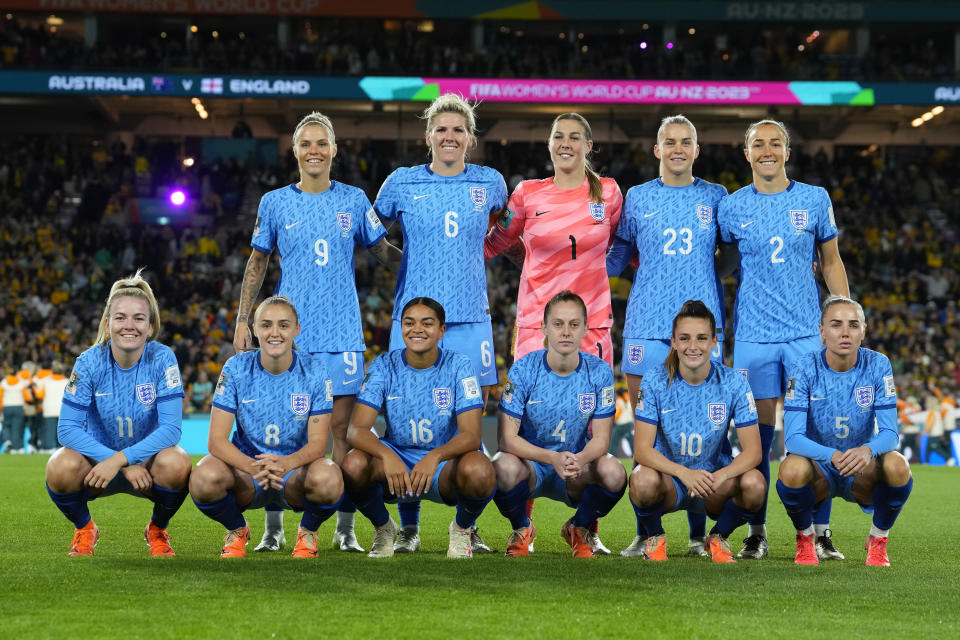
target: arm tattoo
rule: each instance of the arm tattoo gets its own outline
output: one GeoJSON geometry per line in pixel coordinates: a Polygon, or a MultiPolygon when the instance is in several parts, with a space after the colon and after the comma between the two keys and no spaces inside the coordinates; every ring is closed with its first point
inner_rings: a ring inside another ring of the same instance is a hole
{"type": "Polygon", "coordinates": [[[379,263],[385,266],[389,269],[394,270],[398,269],[401,262],[402,252],[399,248],[392,244],[385,238],[369,249],[371,253],[379,263]]]}
{"type": "Polygon", "coordinates": [[[241,291],[237,322],[248,322],[251,309],[264,280],[269,260],[269,255],[253,248],[245,269],[241,291]]]}

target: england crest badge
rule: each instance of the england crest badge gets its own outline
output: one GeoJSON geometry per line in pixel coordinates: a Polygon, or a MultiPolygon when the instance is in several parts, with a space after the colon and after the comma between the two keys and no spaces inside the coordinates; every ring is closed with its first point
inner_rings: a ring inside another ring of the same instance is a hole
{"type": "Polygon", "coordinates": [[[727,416],[727,409],[725,403],[708,403],[708,417],[711,423],[712,423],[718,427],[722,426],[726,422],[727,416]]]}
{"type": "Polygon", "coordinates": [[[474,205],[474,211],[480,211],[487,200],[486,189],[485,187],[470,187],[469,192],[471,201],[474,205]]]}
{"type": "Polygon", "coordinates": [[[791,223],[797,230],[797,234],[803,233],[805,230],[808,223],[808,210],[790,210],[789,214],[791,223]]]}
{"type": "Polygon", "coordinates": [[[706,228],[711,222],[713,218],[713,209],[709,206],[701,204],[696,204],[696,212],[697,218],[700,224],[701,228],[706,228]]]}
{"type": "Polygon", "coordinates": [[[855,388],[855,399],[858,405],[863,408],[869,407],[873,404],[874,398],[874,388],[871,386],[863,386],[855,388]]]}
{"type": "Polygon", "coordinates": [[[595,202],[589,202],[589,212],[591,217],[597,222],[602,222],[605,217],[605,204],[602,202],[599,203],[595,202]]]}
{"type": "Polygon", "coordinates": [[[291,394],[291,408],[294,414],[299,416],[306,415],[309,409],[310,403],[310,394],[291,394]]]}
{"type": "Polygon", "coordinates": [[[596,406],[596,394],[594,393],[578,394],[578,407],[581,413],[585,414],[589,414],[593,412],[596,406]]]}
{"type": "Polygon", "coordinates": [[[433,397],[435,405],[442,410],[446,410],[450,409],[452,402],[452,396],[450,388],[433,388],[433,397]]]}
{"type": "Polygon", "coordinates": [[[644,353],[644,345],[631,344],[628,348],[628,361],[633,365],[638,365],[643,361],[644,353]]]}
{"type": "Polygon", "coordinates": [[[350,212],[337,212],[337,221],[338,225],[342,232],[342,237],[348,237],[351,226],[351,216],[350,212]]]}
{"type": "Polygon", "coordinates": [[[135,389],[137,398],[142,404],[147,405],[153,404],[156,400],[157,397],[154,384],[152,383],[146,383],[135,386],[135,389]]]}

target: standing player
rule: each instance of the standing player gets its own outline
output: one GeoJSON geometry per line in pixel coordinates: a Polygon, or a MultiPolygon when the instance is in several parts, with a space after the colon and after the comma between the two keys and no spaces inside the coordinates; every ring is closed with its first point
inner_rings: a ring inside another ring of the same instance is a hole
{"type": "Polygon", "coordinates": [[[221,557],[245,557],[250,531],[241,511],[273,504],[303,512],[292,556],[303,558],[318,556],[318,528],[335,511],[343,496],[343,479],[337,464],[325,458],[330,417],[333,407],[333,382],[326,374],[322,356],[296,352],[294,341],[301,331],[296,308],[284,296],[273,296],[261,302],[254,317],[254,330],[260,342],[260,350],[237,354],[226,362],[215,390],[208,439],[209,454],[199,462],[191,477],[190,490],[194,502],[203,514],[224,525],[227,531],[221,557]],[[236,420],[237,429],[231,441],[230,434],[236,420]]]}
{"type": "Polygon", "coordinates": [[[171,349],[154,341],[161,331],[159,308],[150,286],[138,273],[112,284],[94,345],[79,356],[64,392],[57,434],[63,446],[50,457],[46,467],[46,485],[51,499],[76,528],[69,556],[92,556],[100,533],[88,510],[88,501],[122,492],[150,499],[154,504],[152,516],[144,532],[152,556],[175,556],[167,531],[168,522],[185,500],[192,462],[180,446],[183,389],[178,364],[171,349]]]}
{"type": "MultiPolygon", "coordinates": [[[[303,329],[298,346],[304,352],[316,354],[333,380],[333,409],[331,418],[334,462],[340,463],[347,452],[346,431],[355,398],[364,374],[364,343],[361,316],[356,290],[353,255],[357,243],[368,248],[381,263],[387,264],[397,252],[385,239],[386,233],[364,193],[359,189],[330,179],[331,165],[337,150],[332,122],[325,116],[315,111],[300,120],[293,134],[293,153],[299,165],[300,182],[266,193],[261,200],[251,242],[252,251],[245,270],[233,344],[239,353],[253,347],[248,319],[266,272],[270,255],[276,248],[281,262],[281,278],[274,293],[286,296],[301,314],[303,329]]],[[[353,530],[354,508],[348,503],[341,506],[333,544],[345,551],[362,552],[353,530]]],[[[266,526],[258,551],[277,551],[284,541],[281,512],[267,507],[266,526]]]]}
{"type": "MultiPolygon", "coordinates": [[[[699,153],[696,130],[692,122],[681,114],[662,119],[653,153],[660,161],[660,177],[629,189],[615,240],[607,259],[607,271],[610,276],[618,276],[634,254],[639,256],[639,264],[627,305],[621,367],[627,378],[630,400],[635,402],[644,374],[663,363],[670,349],[673,319],[687,298],[700,299],[719,321],[717,346],[710,356],[717,364],[723,364],[722,355],[724,306],[722,289],[715,265],[718,234],[716,212],[718,203],[727,193],[724,187],[693,176],[693,164],[699,153]]],[[[695,510],[688,510],[691,555],[704,555],[705,516],[695,510]]],[[[648,536],[642,529],[638,515],[636,539],[620,554],[626,556],[642,556],[642,543],[648,536]]]]}
{"type": "MultiPolygon", "coordinates": [[[[790,154],[789,136],[783,124],[772,120],[762,120],[750,125],[746,130],[744,154],[752,169],[754,183],[723,199],[717,209],[722,241],[736,244],[740,254],[740,284],[734,309],[736,342],[734,356],[734,367],[746,376],[756,398],[762,446],[762,456],[759,467],[769,485],[769,455],[774,434],[777,402],[785,390],[785,366],[795,358],[818,349],[819,291],[811,261],[818,258],[827,288],[831,294],[850,295],[846,274],[838,251],[837,228],[828,194],[824,189],[788,179],[785,166],[790,154]]],[[[750,531],[738,558],[763,558],[767,553],[766,504],[750,522],[750,531]]]]}
{"type": "Polygon", "coordinates": [[[813,510],[818,502],[837,496],[858,504],[867,512],[873,511],[873,523],[867,539],[867,566],[889,566],[887,536],[912,489],[913,481],[909,463],[896,449],[898,442],[896,409],[897,395],[890,362],[883,354],[860,347],[866,328],[862,306],[847,297],[831,295],[823,305],[820,332],[825,348],[806,354],[792,363],[785,401],[785,444],[789,454],[780,466],[777,491],[797,530],[795,564],[819,564],[814,545],[813,510]]]}
{"type": "MultiPolygon", "coordinates": [[[[426,296],[440,302],[447,314],[447,328],[439,346],[464,354],[471,359],[485,399],[490,386],[497,385],[498,380],[488,299],[483,244],[491,212],[501,211],[507,199],[506,186],[502,176],[494,169],[466,163],[468,150],[477,144],[474,107],[458,95],[446,94],[434,100],[423,114],[426,124],[425,140],[431,156],[430,164],[396,169],[384,182],[374,204],[377,215],[386,220],[398,220],[403,230],[403,255],[395,295],[390,350],[404,348],[401,311],[413,297],[426,296]]],[[[419,503],[400,504],[402,531],[396,548],[401,552],[414,552],[419,546],[419,503]]],[[[473,541],[474,551],[490,551],[476,535],[473,541]]]]}
{"type": "MultiPolygon", "coordinates": [[[[600,178],[592,168],[589,159],[593,146],[592,130],[587,120],[578,113],[565,113],[556,117],[551,127],[548,148],[555,173],[551,178],[523,181],[515,188],[507,207],[489,233],[484,246],[484,257],[490,258],[511,247],[522,236],[525,252],[517,301],[516,330],[513,355],[516,360],[533,351],[543,349],[542,311],[550,299],[562,290],[570,290],[583,298],[588,310],[588,330],[579,349],[601,358],[613,367],[613,352],[610,331],[613,321],[610,289],[605,262],[606,253],[613,240],[621,214],[622,194],[613,178],[600,178]]],[[[603,546],[591,523],[591,544],[595,552],[609,554],[609,550],[603,546]]]]}
{"type": "Polygon", "coordinates": [[[358,398],[347,437],[354,448],[344,460],[343,470],[348,489],[358,509],[369,519],[376,529],[369,557],[390,557],[395,553],[394,544],[399,531],[384,506],[384,488],[391,500],[428,500],[457,507],[455,518],[449,525],[448,558],[472,558],[472,540],[476,519],[493,496],[496,479],[492,463],[480,449],[481,435],[482,394],[470,359],[461,353],[438,347],[446,328],[443,306],[430,298],[420,297],[408,300],[401,312],[401,331],[406,348],[385,353],[372,363],[358,398]],[[378,439],[371,429],[381,409],[387,423],[383,439],[378,439]]]}
{"type": "Polygon", "coordinates": [[[665,363],[646,374],[637,398],[634,460],[637,464],[630,478],[630,497],[648,537],[643,546],[643,557],[655,561],[666,561],[666,541],[661,519],[663,513],[682,509],[704,511],[717,521],[705,543],[714,562],[733,563],[727,537],[763,505],[767,491],[766,481],[755,467],[759,461],[761,448],[754,400],[747,382],[734,370],[710,360],[710,353],[718,344],[713,313],[699,299],[685,302],[673,322],[671,346],[665,363]],[[731,420],[736,429],[743,451],[734,458],[728,451],[727,433],[731,420]]]}
{"type": "Polygon", "coordinates": [[[623,494],[626,484],[626,472],[618,459],[608,453],[615,405],[613,374],[609,365],[597,357],[579,350],[587,330],[587,308],[580,296],[563,290],[546,303],[541,328],[547,350],[533,351],[512,364],[500,403],[499,424],[500,452],[494,460],[498,484],[495,501],[502,514],[510,520],[513,531],[507,543],[506,556],[526,556],[537,531],[525,508],[529,498],[544,496],[577,508],[575,515],[562,526],[561,534],[571,547],[573,556],[581,558],[595,557],[587,527],[610,511],[623,494]]]}

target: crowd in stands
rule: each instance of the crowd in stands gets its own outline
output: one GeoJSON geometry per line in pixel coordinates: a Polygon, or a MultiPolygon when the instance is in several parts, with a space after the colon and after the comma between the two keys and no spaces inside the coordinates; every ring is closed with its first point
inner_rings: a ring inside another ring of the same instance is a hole
{"type": "Polygon", "coordinates": [[[135,17],[115,17],[99,27],[96,42],[84,42],[81,28],[52,30],[41,15],[11,14],[0,22],[0,68],[21,69],[145,70],[149,71],[258,74],[297,73],[344,76],[383,75],[461,76],[537,78],[578,77],[614,79],[956,81],[954,29],[924,23],[907,30],[878,24],[870,25],[870,47],[858,54],[856,26],[847,25],[723,23],[658,24],[587,22],[517,22],[448,20],[431,22],[428,30],[420,22],[367,19],[289,19],[289,36],[283,44],[278,37],[277,18],[263,19],[258,26],[225,16],[193,33],[184,24],[178,28],[143,23],[135,17]]]}
{"type": "MultiPolygon", "coordinates": [[[[93,140],[46,136],[0,140],[0,256],[0,361],[10,375],[26,360],[45,368],[62,361],[69,372],[73,360],[93,342],[106,290],[115,279],[143,267],[158,296],[164,327],[160,340],[175,349],[187,387],[187,412],[208,411],[212,383],[231,354],[234,320],[257,200],[264,191],[295,181],[296,166],[286,157],[270,167],[235,162],[164,167],[149,144],[137,142],[132,149],[93,140]],[[149,225],[131,219],[123,201],[138,190],[138,168],[199,191],[206,188],[217,205],[204,226],[149,225]]],[[[821,150],[794,147],[788,170],[790,177],[825,187],[830,193],[841,232],[840,247],[854,296],[862,301],[869,318],[865,345],[890,355],[901,398],[921,409],[930,397],[959,397],[960,359],[958,314],[960,258],[960,150],[944,148],[888,148],[875,151],[838,147],[831,158],[821,150]]],[[[385,350],[389,342],[394,276],[361,249],[355,259],[369,358],[385,350]]],[[[393,159],[371,143],[342,140],[333,177],[363,185],[371,199],[392,167],[420,162],[418,151],[393,159]]],[[[501,379],[509,364],[519,269],[502,256],[488,263],[489,294],[501,379]]],[[[601,171],[616,178],[623,190],[656,176],[656,161],[646,148],[624,146],[603,149],[596,159],[601,171]]],[[[736,146],[704,146],[694,172],[733,191],[749,182],[749,169],[736,146]]],[[[487,162],[503,171],[511,189],[521,179],[547,175],[545,148],[524,144],[490,147],[487,162]]],[[[630,274],[612,281],[616,317],[622,321],[630,274]]],[[[280,268],[272,266],[262,291],[271,291],[280,268]]],[[[724,283],[730,309],[737,284],[733,278],[724,283]]],[[[728,331],[727,353],[732,353],[732,332],[728,331]]],[[[619,326],[614,329],[614,344],[620,346],[619,326]]]]}

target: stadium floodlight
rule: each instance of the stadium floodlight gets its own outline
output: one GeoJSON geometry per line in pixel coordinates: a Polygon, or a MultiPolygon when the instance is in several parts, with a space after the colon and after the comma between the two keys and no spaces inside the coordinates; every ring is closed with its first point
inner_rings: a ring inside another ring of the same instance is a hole
{"type": "Polygon", "coordinates": [[[170,203],[174,206],[179,207],[183,206],[186,202],[187,199],[186,194],[183,190],[179,189],[175,189],[170,193],[169,198],[170,203]]]}

